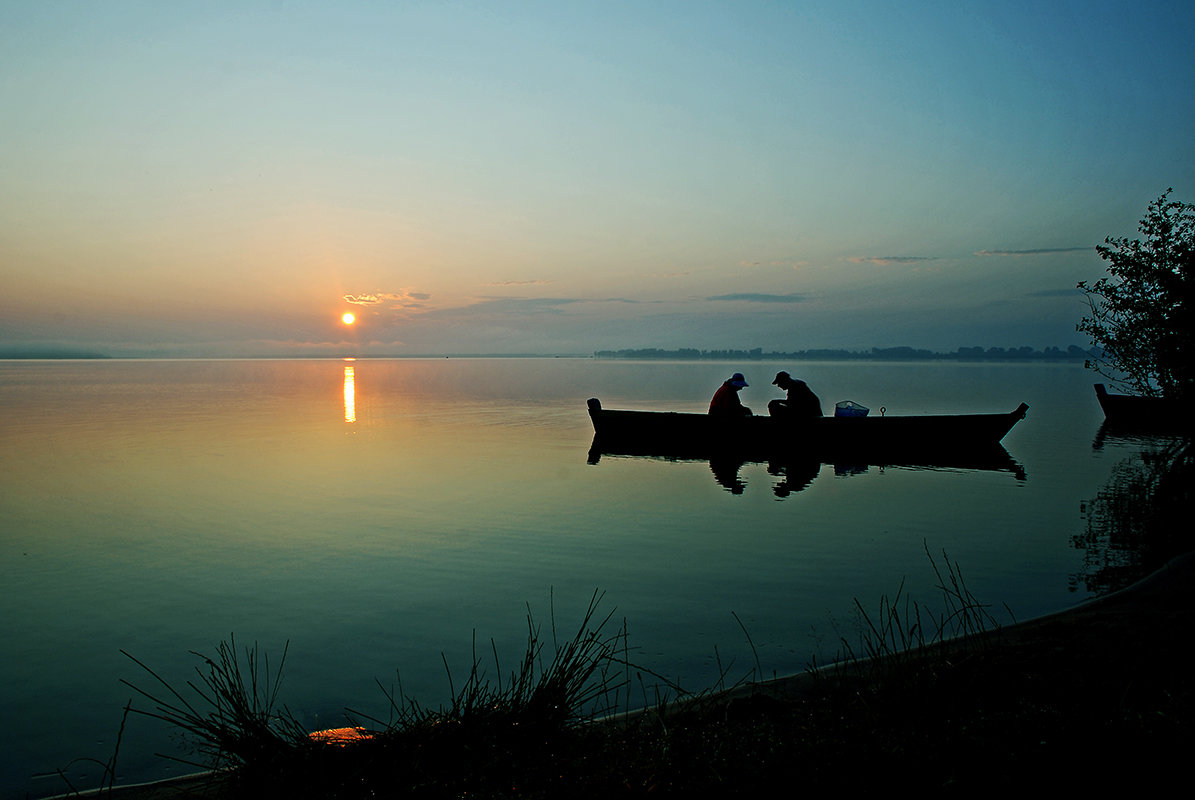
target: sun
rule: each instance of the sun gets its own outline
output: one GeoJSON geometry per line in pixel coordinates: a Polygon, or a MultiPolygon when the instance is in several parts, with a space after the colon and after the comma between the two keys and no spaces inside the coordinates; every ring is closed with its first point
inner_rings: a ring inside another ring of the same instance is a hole
{"type": "Polygon", "coordinates": [[[355,315],[350,312],[346,312],[341,316],[342,322],[346,325],[352,325],[355,323],[356,319],[355,315]]]}

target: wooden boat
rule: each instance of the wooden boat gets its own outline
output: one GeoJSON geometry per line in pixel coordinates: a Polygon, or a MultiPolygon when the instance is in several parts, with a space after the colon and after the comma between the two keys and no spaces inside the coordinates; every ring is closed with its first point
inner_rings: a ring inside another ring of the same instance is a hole
{"type": "Polygon", "coordinates": [[[1176,428],[1182,425],[1189,425],[1189,416],[1182,411],[1178,402],[1168,398],[1108,393],[1104,384],[1098,383],[1094,385],[1095,392],[1108,424],[1120,427],[1147,428],[1176,428]]]}
{"type": "Polygon", "coordinates": [[[824,417],[797,420],[766,416],[723,417],[700,413],[605,410],[597,398],[588,399],[588,409],[595,432],[594,447],[598,452],[667,455],[680,458],[702,458],[718,454],[734,454],[748,460],[763,460],[794,455],[825,460],[854,457],[877,463],[898,460],[915,461],[941,455],[994,448],[1028,410],[1027,403],[1008,413],[947,415],[824,417]]]}

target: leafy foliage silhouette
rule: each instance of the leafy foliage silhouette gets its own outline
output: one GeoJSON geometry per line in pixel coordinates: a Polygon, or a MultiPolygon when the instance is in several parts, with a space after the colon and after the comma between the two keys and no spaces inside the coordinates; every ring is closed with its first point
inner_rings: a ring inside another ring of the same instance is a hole
{"type": "Polygon", "coordinates": [[[1086,292],[1091,311],[1075,328],[1087,334],[1103,354],[1088,360],[1087,365],[1120,389],[1147,396],[1190,399],[1195,378],[1195,225],[1195,205],[1169,199],[1172,189],[1168,189],[1149,205],[1137,228],[1144,238],[1108,237],[1096,250],[1107,263],[1108,274],[1093,283],[1079,282],[1078,287],[1086,292]]]}

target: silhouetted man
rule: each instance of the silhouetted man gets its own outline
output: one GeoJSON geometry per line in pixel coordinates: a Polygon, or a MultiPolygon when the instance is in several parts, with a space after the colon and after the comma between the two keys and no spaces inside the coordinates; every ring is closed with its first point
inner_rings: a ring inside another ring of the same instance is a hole
{"type": "Polygon", "coordinates": [[[787,391],[787,398],[773,400],[768,403],[769,415],[776,417],[807,418],[823,416],[820,401],[816,395],[812,392],[804,381],[792,378],[787,372],[782,371],[777,373],[772,383],[782,389],[787,391]]]}

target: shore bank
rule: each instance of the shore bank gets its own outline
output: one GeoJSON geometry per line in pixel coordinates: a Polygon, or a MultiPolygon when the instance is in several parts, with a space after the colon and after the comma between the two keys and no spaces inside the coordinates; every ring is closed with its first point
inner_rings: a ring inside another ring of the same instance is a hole
{"type": "MultiPolygon", "coordinates": [[[[806,787],[843,788],[910,786],[945,792],[1023,786],[1026,781],[1067,787],[1162,786],[1178,774],[1195,739],[1195,697],[1189,684],[1191,645],[1187,635],[1195,623],[1195,553],[1175,559],[1144,580],[1124,590],[1059,613],[981,634],[964,646],[951,642],[920,652],[888,671],[840,671],[840,678],[802,674],[738,688],[688,708],[676,708],[659,722],[668,729],[666,747],[649,723],[626,727],[632,738],[611,735],[579,765],[575,751],[562,760],[557,790],[579,789],[583,795],[691,792],[703,786],[728,794],[751,793],[781,780],[798,780],[806,787]]],[[[111,797],[120,800],[224,800],[238,795],[226,778],[209,774],[74,796],[111,797]]],[[[545,796],[540,788],[526,796],[545,796]]]]}

